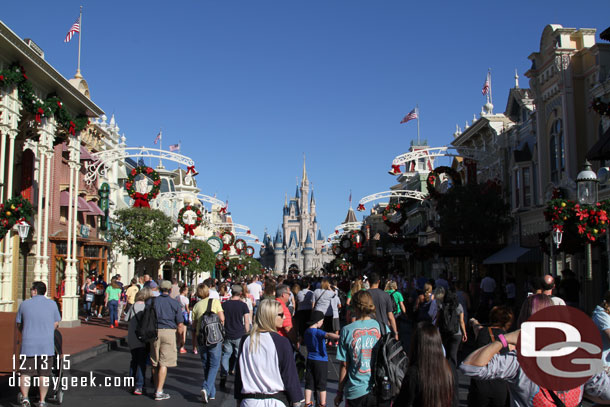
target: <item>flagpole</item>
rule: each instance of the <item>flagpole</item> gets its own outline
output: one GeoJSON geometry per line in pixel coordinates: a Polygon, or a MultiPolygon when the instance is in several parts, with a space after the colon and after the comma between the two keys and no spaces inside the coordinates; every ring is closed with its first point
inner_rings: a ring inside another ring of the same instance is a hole
{"type": "MultiPolygon", "coordinates": [[[[160,127],[160,131],[159,132],[160,136],[159,140],[160,144],[160,150],[164,150],[162,148],[162,127],[160,127]]],[[[162,154],[160,154],[159,168],[163,168],[162,163],[162,154]]]]}
{"type": "Polygon", "coordinates": [[[491,68],[488,69],[489,87],[489,100],[491,104],[493,104],[492,93],[491,75],[491,68]]]}
{"type": "Polygon", "coordinates": [[[420,115],[419,111],[418,104],[416,104],[417,120],[417,135],[418,147],[420,144],[420,121],[419,117],[420,115]]]}
{"type": "Polygon", "coordinates": [[[77,77],[81,76],[80,72],[81,52],[82,29],[82,11],[83,7],[81,6],[80,6],[79,27],[79,38],[78,53],[77,72],[75,76],[77,77]]]}

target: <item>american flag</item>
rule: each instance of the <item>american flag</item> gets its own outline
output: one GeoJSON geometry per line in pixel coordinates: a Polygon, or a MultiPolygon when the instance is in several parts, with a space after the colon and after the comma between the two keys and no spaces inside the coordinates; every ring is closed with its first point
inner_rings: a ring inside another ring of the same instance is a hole
{"type": "Polygon", "coordinates": [[[400,123],[401,124],[409,122],[411,120],[417,119],[418,117],[418,112],[417,108],[415,108],[407,114],[402,120],[400,123]]]}
{"type": "Polygon", "coordinates": [[[162,138],[162,132],[160,131],[156,137],[154,141],[155,146],[159,142],[162,138]]]}
{"type": "Polygon", "coordinates": [[[64,40],[65,44],[66,43],[70,42],[73,37],[75,33],[80,33],[80,16],[71,27],[64,40]]]}
{"type": "Polygon", "coordinates": [[[169,146],[169,151],[173,152],[176,151],[180,151],[180,144],[174,144],[169,146]]]}
{"type": "Polygon", "coordinates": [[[490,90],[490,86],[489,73],[487,74],[486,80],[482,89],[482,93],[483,95],[487,95],[487,92],[488,94],[490,90]]]}

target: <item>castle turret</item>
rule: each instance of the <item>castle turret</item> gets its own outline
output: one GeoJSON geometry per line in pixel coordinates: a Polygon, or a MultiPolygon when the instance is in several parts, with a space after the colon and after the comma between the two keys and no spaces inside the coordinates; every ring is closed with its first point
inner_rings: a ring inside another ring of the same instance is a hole
{"type": "Polygon", "coordinates": [[[274,270],[282,273],[284,272],[285,264],[285,251],[283,247],[283,242],[281,230],[280,231],[279,227],[275,237],[274,243],[275,253],[275,265],[274,270]]]}
{"type": "Polygon", "coordinates": [[[314,253],[313,242],[311,238],[311,234],[307,232],[307,238],[305,242],[305,247],[303,250],[303,258],[304,256],[303,265],[303,271],[307,272],[312,271],[313,267],[313,257],[314,253]]]}

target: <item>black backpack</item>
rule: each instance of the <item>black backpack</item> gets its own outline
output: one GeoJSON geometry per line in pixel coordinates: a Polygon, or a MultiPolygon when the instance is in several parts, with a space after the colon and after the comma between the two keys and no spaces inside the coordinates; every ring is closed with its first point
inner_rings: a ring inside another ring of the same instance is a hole
{"type": "Polygon", "coordinates": [[[456,335],[459,331],[459,315],[456,308],[450,309],[447,307],[443,307],[440,311],[439,326],[439,330],[442,335],[456,335]]]}
{"type": "Polygon", "coordinates": [[[384,324],[380,323],[382,334],[379,340],[373,349],[372,360],[372,368],[373,392],[378,400],[387,401],[396,397],[399,393],[408,368],[408,357],[404,350],[401,342],[396,340],[391,332],[387,332],[384,324]]]}
{"type": "Polygon", "coordinates": [[[157,327],[157,313],[154,305],[155,299],[153,298],[150,303],[146,305],[144,310],[135,314],[136,322],[137,322],[135,332],[137,339],[145,343],[153,342],[158,338],[157,327]]]}
{"type": "Polygon", "coordinates": [[[223,342],[225,335],[224,327],[220,320],[219,316],[211,310],[213,299],[209,297],[206,311],[202,316],[199,322],[199,332],[197,338],[199,345],[212,346],[223,342]]]}
{"type": "Polygon", "coordinates": [[[398,307],[394,296],[397,291],[395,290],[389,293],[392,301],[392,308],[391,312],[395,315],[399,314],[398,313],[398,307]]]}

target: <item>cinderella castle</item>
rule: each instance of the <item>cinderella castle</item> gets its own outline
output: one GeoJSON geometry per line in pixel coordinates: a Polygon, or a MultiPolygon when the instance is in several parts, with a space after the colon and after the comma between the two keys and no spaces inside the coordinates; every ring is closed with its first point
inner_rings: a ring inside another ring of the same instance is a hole
{"type": "Polygon", "coordinates": [[[289,200],[286,198],[283,209],[283,225],[278,230],[273,240],[269,234],[265,233],[263,243],[265,248],[261,252],[261,261],[263,265],[274,269],[275,273],[284,274],[290,272],[310,273],[322,269],[327,262],[331,262],[335,257],[323,247],[324,237],[318,228],[315,199],[312,189],[310,197],[310,186],[304,161],[301,185],[297,187],[295,196],[289,200]]]}

